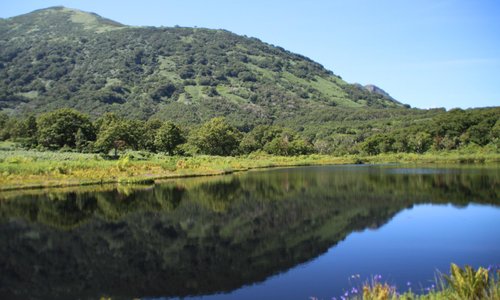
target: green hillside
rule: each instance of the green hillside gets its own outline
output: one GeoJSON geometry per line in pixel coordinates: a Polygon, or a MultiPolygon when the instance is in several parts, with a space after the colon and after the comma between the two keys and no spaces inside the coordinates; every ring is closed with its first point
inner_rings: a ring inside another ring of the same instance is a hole
{"type": "Polygon", "coordinates": [[[201,124],[208,124],[207,133],[212,126],[207,121],[222,116],[226,119],[217,121],[225,129],[224,121],[233,127],[235,149],[216,153],[248,153],[260,149],[272,154],[289,155],[314,152],[330,154],[409,152],[423,153],[429,150],[453,150],[474,144],[482,147],[488,145],[497,152],[500,144],[500,107],[467,110],[415,109],[396,101],[385,91],[373,85],[350,84],[311,59],[250,37],[240,36],[224,30],[194,28],[132,27],[89,13],[62,7],[54,7],[7,19],[0,19],[0,140],[22,140],[26,146],[56,149],[64,146],[77,147],[77,139],[87,145],[79,150],[94,152],[106,142],[108,146],[100,149],[105,152],[115,140],[126,141],[124,148],[158,150],[153,146],[162,121],[169,121],[179,126],[188,142],[182,153],[212,153],[213,148],[221,144],[216,141],[205,151],[200,140],[201,124]],[[74,131],[63,125],[64,135],[51,127],[54,116],[65,118],[67,113],[84,123],[72,124],[74,131]],[[66,110],[50,113],[62,108],[74,108],[85,115],[81,116],[66,110]],[[282,146],[293,144],[294,151],[274,151],[282,146]]]}
{"type": "Polygon", "coordinates": [[[71,107],[96,117],[106,112],[115,112],[125,117],[140,119],[156,118],[173,120],[180,124],[200,123],[213,117],[223,115],[240,128],[261,124],[281,123],[288,126],[296,123],[305,116],[335,114],[339,109],[362,108],[404,108],[402,104],[383,94],[372,92],[359,85],[349,84],[319,64],[305,57],[255,39],[237,35],[227,31],[195,28],[132,27],[123,25],[91,13],[60,7],[53,7],[0,21],[0,108],[10,114],[51,111],[61,107],[71,107]]]}

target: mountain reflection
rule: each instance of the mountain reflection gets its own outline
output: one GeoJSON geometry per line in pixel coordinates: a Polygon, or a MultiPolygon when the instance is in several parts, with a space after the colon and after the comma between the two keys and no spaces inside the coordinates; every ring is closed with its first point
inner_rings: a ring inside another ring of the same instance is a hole
{"type": "Polygon", "coordinates": [[[375,167],[308,167],[243,173],[230,176],[174,180],[151,186],[107,186],[10,192],[0,193],[0,298],[5,299],[43,299],[94,298],[107,295],[115,299],[148,296],[181,297],[231,291],[244,285],[258,282],[318,256],[353,232],[382,226],[401,210],[418,203],[451,203],[462,207],[472,202],[499,205],[498,172],[494,169],[435,169],[431,172],[375,167]]]}

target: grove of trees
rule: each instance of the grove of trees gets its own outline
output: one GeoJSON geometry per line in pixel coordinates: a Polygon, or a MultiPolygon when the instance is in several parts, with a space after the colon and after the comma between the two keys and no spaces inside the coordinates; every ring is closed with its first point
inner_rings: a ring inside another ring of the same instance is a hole
{"type": "Polygon", "coordinates": [[[429,151],[453,150],[472,145],[481,147],[490,145],[498,151],[500,144],[500,108],[466,110],[456,109],[437,114],[425,122],[419,122],[403,127],[387,124],[383,126],[375,122],[366,126],[365,130],[359,133],[348,128],[337,128],[330,139],[319,138],[296,130],[275,125],[256,125],[246,132],[242,132],[224,117],[216,117],[200,125],[193,125],[187,128],[168,121],[153,119],[147,121],[128,119],[120,117],[113,113],[106,113],[92,122],[90,116],[68,108],[62,108],[39,116],[29,115],[24,118],[11,117],[5,113],[0,112],[0,140],[18,141],[26,148],[34,148],[42,150],[57,150],[101,153],[117,157],[121,151],[128,149],[164,153],[170,155],[183,155],[202,154],[226,156],[245,154],[257,151],[263,151],[270,154],[287,156],[317,153],[335,154],[344,153],[376,155],[382,153],[423,153],[429,151]]]}

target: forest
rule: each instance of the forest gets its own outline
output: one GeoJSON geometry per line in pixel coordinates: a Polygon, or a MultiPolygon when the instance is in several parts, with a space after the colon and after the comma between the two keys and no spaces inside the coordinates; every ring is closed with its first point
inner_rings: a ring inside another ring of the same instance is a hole
{"type": "Polygon", "coordinates": [[[106,113],[102,117],[92,120],[91,116],[68,108],[63,108],[36,116],[32,115],[22,118],[11,117],[4,113],[0,113],[0,139],[13,141],[18,143],[27,149],[92,153],[99,153],[117,158],[120,153],[127,149],[186,156],[201,154],[224,156],[235,156],[260,151],[273,155],[286,156],[302,155],[314,153],[335,155],[354,154],[375,155],[383,153],[416,153],[420,154],[430,151],[454,150],[469,147],[486,147],[497,152],[500,145],[500,108],[473,109],[469,110],[455,109],[432,116],[425,122],[410,122],[408,127],[389,124],[380,124],[379,120],[367,122],[363,131],[347,127],[339,128],[326,139],[289,128],[277,125],[257,125],[245,132],[239,129],[223,117],[216,117],[200,125],[192,126],[182,126],[169,121],[161,121],[157,119],[141,120],[120,117],[113,113],[106,113]]]}

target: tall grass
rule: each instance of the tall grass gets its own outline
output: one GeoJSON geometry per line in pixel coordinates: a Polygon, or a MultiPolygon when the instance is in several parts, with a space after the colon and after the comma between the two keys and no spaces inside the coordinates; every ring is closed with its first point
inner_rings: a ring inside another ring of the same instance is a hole
{"type": "Polygon", "coordinates": [[[485,299],[491,294],[490,285],[494,285],[494,282],[490,281],[489,272],[487,269],[481,267],[476,270],[469,266],[467,266],[463,269],[452,263],[450,275],[444,275],[444,278],[449,287],[449,289],[453,291],[454,295],[457,299],[485,299]]]}
{"type": "Polygon", "coordinates": [[[30,187],[58,186],[113,182],[131,183],[142,182],[150,182],[155,179],[191,176],[216,175],[267,167],[350,163],[354,162],[353,158],[334,157],[310,155],[311,156],[280,157],[258,154],[236,157],[198,156],[191,157],[169,156],[144,152],[129,152],[125,154],[118,160],[105,159],[99,155],[67,152],[44,152],[17,150],[15,151],[0,151],[0,190],[30,187]]]}
{"type": "Polygon", "coordinates": [[[339,297],[335,297],[331,299],[354,300],[454,300],[478,300],[482,299],[489,300],[500,300],[500,269],[493,270],[480,267],[476,270],[469,266],[461,268],[452,263],[449,275],[441,274],[438,277],[437,282],[430,287],[425,289],[423,294],[416,294],[411,290],[400,294],[395,287],[383,282],[376,275],[371,281],[364,284],[361,289],[354,288],[339,297]]]}
{"type": "Polygon", "coordinates": [[[96,183],[104,183],[119,182],[126,183],[149,182],[156,179],[176,177],[213,175],[224,174],[258,168],[337,164],[382,163],[396,162],[401,163],[450,163],[473,162],[500,162],[500,155],[492,152],[477,154],[446,153],[417,155],[418,154],[387,154],[376,156],[362,156],[350,155],[337,157],[317,154],[290,157],[278,156],[272,156],[262,152],[253,153],[245,156],[231,157],[208,156],[204,155],[190,157],[170,156],[139,151],[125,153],[119,160],[108,159],[97,154],[89,154],[69,152],[43,152],[11,149],[0,151],[0,190],[33,187],[81,185],[96,183]]]}

